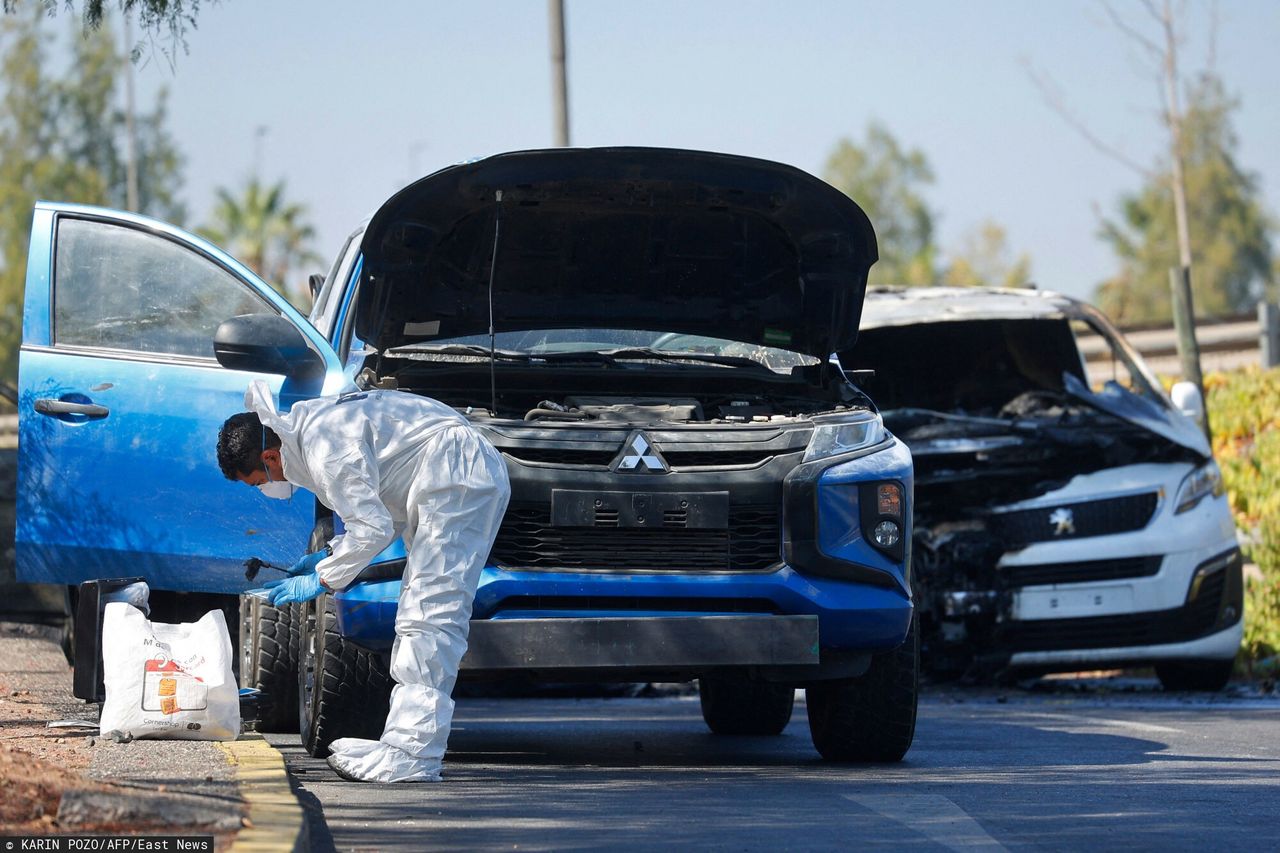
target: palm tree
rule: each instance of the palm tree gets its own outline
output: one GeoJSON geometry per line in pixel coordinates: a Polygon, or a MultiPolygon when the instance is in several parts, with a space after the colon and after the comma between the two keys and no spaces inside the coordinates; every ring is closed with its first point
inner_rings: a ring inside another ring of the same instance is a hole
{"type": "Polygon", "coordinates": [[[310,298],[307,287],[290,288],[287,283],[291,272],[305,265],[317,263],[321,260],[310,247],[315,234],[313,226],[306,220],[307,210],[303,204],[286,202],[284,180],[266,187],[255,177],[250,179],[238,196],[225,187],[218,189],[216,203],[209,223],[199,230],[201,234],[230,252],[297,305],[306,308],[310,298]]]}

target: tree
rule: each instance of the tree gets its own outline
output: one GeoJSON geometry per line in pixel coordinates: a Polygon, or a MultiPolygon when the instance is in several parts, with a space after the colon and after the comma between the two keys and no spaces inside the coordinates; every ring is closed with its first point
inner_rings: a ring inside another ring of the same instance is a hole
{"type": "MultiPolygon", "coordinates": [[[[123,52],[116,49],[106,28],[91,34],[83,43],[76,32],[71,70],[61,76],[49,68],[48,49],[50,38],[41,6],[33,6],[0,22],[0,80],[4,80],[0,104],[0,162],[0,378],[12,380],[16,374],[30,224],[33,205],[38,198],[120,206],[124,197],[123,136],[124,118],[116,103],[123,52]]],[[[176,194],[181,182],[182,160],[165,129],[163,97],[153,111],[140,119],[142,211],[169,218],[182,218],[176,194]]]]}
{"type": "MultiPolygon", "coordinates": [[[[1215,75],[1201,74],[1190,90],[1182,123],[1181,156],[1186,192],[1194,300],[1201,315],[1220,316],[1251,310],[1272,277],[1271,223],[1263,206],[1258,177],[1240,166],[1236,154],[1238,143],[1231,118],[1238,105],[1215,75]]],[[[1119,321],[1166,320],[1171,314],[1169,269],[1178,262],[1178,242],[1170,163],[1150,176],[1136,193],[1122,197],[1117,218],[1104,220],[1100,233],[1120,261],[1120,273],[1098,286],[1096,297],[1101,307],[1119,321]]]]}
{"type": "Polygon", "coordinates": [[[266,187],[254,176],[248,182],[238,196],[226,188],[219,188],[211,219],[201,230],[201,234],[223,247],[265,279],[296,304],[302,306],[309,303],[309,293],[304,283],[291,291],[287,283],[291,272],[308,264],[318,263],[320,259],[310,248],[315,228],[306,220],[307,210],[304,205],[286,202],[284,180],[266,187]]]}
{"type": "MultiPolygon", "coordinates": [[[[188,29],[196,29],[196,19],[200,10],[201,0],[117,0],[116,4],[123,16],[136,12],[141,29],[153,36],[167,30],[172,44],[185,46],[185,37],[188,29]]],[[[3,0],[3,9],[6,14],[12,14],[23,9],[38,9],[51,16],[62,6],[69,12],[75,9],[75,0],[15,0],[3,0]]],[[[108,0],[84,0],[81,15],[86,30],[99,30],[107,17],[108,0]]],[[[132,50],[135,60],[140,49],[135,46],[132,50]]]]}
{"type": "MultiPolygon", "coordinates": [[[[121,80],[128,60],[108,27],[81,33],[72,28],[73,64],[68,77],[58,83],[58,134],[66,141],[67,153],[74,162],[87,165],[106,180],[100,204],[128,210],[126,149],[127,117],[118,105],[121,80]]],[[[187,212],[176,196],[182,184],[183,158],[167,129],[167,90],[160,90],[153,110],[135,116],[135,158],[138,165],[138,200],[136,211],[181,225],[187,212]]]]}
{"type": "Polygon", "coordinates": [[[929,285],[937,281],[934,238],[934,215],[921,193],[921,188],[933,183],[934,175],[924,153],[918,149],[906,150],[882,124],[872,122],[867,128],[865,140],[859,144],[847,138],[840,139],[828,158],[824,171],[824,179],[856,201],[869,216],[875,228],[879,245],[880,259],[871,271],[871,284],[929,285]]]}
{"type": "Polygon", "coordinates": [[[1021,287],[1029,284],[1031,263],[1028,255],[1022,254],[1011,260],[1006,230],[997,223],[989,220],[964,236],[959,252],[953,255],[942,277],[942,284],[961,286],[980,286],[1021,287]]]}

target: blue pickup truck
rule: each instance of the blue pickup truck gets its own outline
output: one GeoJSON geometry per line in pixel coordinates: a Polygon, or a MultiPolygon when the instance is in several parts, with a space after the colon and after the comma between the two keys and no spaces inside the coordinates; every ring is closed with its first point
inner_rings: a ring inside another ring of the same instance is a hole
{"type": "Polygon", "coordinates": [[[501,451],[510,469],[512,499],[478,589],[464,678],[561,681],[698,681],[704,718],[713,733],[767,735],[782,732],[801,686],[816,749],[829,760],[896,761],[914,738],[919,653],[910,577],[912,461],[838,360],[855,342],[869,268],[878,256],[872,224],[853,201],[810,175],[786,165],[724,154],[641,148],[516,151],[442,169],[397,192],[347,238],[327,276],[313,276],[314,306],[308,318],[223,250],[169,225],[120,211],[42,202],[35,209],[29,253],[20,368],[20,476],[16,551],[20,580],[71,586],[96,578],[144,576],[163,620],[166,601],[238,612],[241,679],[266,693],[263,727],[298,728],[313,755],[345,735],[378,736],[383,719],[403,551],[389,550],[350,587],[304,607],[275,608],[247,595],[243,562],[252,555],[284,566],[341,530],[342,520],[304,493],[285,503],[223,479],[213,455],[217,427],[242,404],[250,380],[266,379],[281,405],[358,388],[396,388],[442,400],[465,414],[501,451]]]}

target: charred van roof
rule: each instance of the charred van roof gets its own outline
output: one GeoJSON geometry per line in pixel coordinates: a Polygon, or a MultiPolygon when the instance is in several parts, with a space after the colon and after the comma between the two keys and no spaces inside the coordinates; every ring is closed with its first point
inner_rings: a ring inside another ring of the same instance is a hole
{"type": "Polygon", "coordinates": [[[358,334],[379,349],[485,333],[489,330],[489,281],[494,267],[492,309],[496,331],[600,327],[703,334],[786,349],[823,358],[855,341],[869,267],[878,257],[871,223],[858,205],[833,187],[794,167],[752,158],[672,149],[602,148],[534,150],[502,154],[438,171],[397,193],[374,214],[363,239],[364,273],[357,314],[358,334]],[[500,209],[501,224],[495,252],[495,220],[500,209]]]}
{"type": "Polygon", "coordinates": [[[981,320],[1052,319],[1064,318],[1085,320],[1096,314],[1087,304],[1058,293],[1027,288],[932,287],[877,286],[868,289],[861,324],[861,329],[952,321],[981,320]]]}

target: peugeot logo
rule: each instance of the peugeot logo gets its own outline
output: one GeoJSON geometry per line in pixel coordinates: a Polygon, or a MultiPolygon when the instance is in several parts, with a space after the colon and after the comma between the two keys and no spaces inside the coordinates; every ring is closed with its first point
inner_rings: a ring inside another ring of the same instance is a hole
{"type": "Polygon", "coordinates": [[[1065,507],[1056,508],[1049,516],[1048,523],[1053,526],[1053,534],[1056,536],[1071,535],[1075,534],[1073,510],[1065,507]]]}
{"type": "Polygon", "coordinates": [[[616,471],[642,471],[654,473],[664,473],[670,470],[668,465],[642,432],[637,431],[630,436],[623,445],[622,455],[616,466],[616,471]]]}

